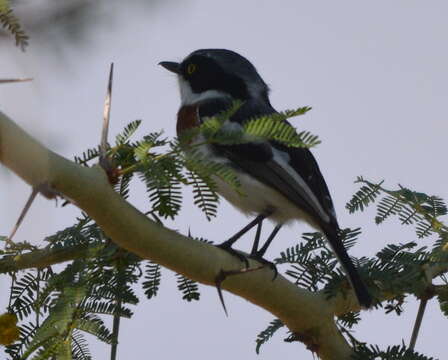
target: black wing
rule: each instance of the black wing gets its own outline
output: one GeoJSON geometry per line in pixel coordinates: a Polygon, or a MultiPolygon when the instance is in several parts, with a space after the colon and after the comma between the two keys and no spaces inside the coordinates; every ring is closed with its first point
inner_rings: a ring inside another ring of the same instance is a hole
{"type": "MultiPolygon", "coordinates": [[[[372,305],[372,299],[343,245],[338,233],[339,229],[331,197],[327,186],[314,157],[309,149],[290,147],[277,142],[267,142],[263,143],[249,143],[237,145],[212,145],[217,154],[229,158],[236,167],[251,175],[261,182],[277,190],[298,207],[310,215],[319,224],[326,236],[332,249],[346,272],[361,306],[368,308],[372,305]],[[286,155],[280,161],[275,156],[277,150],[286,155]],[[293,172],[287,170],[282,162],[288,163],[293,172]]],[[[254,103],[249,101],[244,104],[234,115],[230,120],[241,123],[250,118],[275,113],[274,109],[266,104],[254,103]]],[[[221,99],[199,108],[199,116],[212,116],[230,107],[231,101],[221,99]]]]}
{"type": "MultiPolygon", "coordinates": [[[[277,190],[303,210],[310,214],[323,229],[330,224],[332,228],[338,229],[330,193],[316,161],[310,150],[306,148],[289,147],[277,142],[249,143],[234,145],[224,145],[214,144],[213,147],[217,155],[224,156],[232,160],[234,166],[251,175],[261,182],[277,190]],[[274,153],[277,150],[287,155],[289,165],[303,183],[298,182],[296,177],[284,169],[274,158],[274,153]]],[[[246,101],[232,117],[230,121],[241,123],[255,117],[271,114],[277,112],[270,106],[260,102],[246,101]]],[[[201,118],[205,116],[212,116],[228,108],[231,104],[231,99],[215,99],[199,107],[199,114],[201,118]]]]}

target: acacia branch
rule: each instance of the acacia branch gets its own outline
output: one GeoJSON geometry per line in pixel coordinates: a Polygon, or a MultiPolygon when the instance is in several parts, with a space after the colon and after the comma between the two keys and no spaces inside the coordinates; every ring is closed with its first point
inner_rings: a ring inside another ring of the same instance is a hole
{"type": "Polygon", "coordinates": [[[36,250],[28,253],[17,255],[5,255],[0,261],[0,274],[4,273],[13,272],[25,269],[35,268],[40,269],[56,264],[81,258],[85,258],[91,249],[86,245],[80,245],[59,249],[51,249],[49,248],[40,250],[36,250]]]}
{"type": "MultiPolygon", "coordinates": [[[[203,284],[214,285],[215,276],[223,269],[227,270],[241,268],[241,263],[226,252],[214,246],[188,238],[172,230],[163,227],[148,218],[116,193],[112,188],[104,171],[98,166],[90,168],[83,167],[58,155],[44,147],[15,124],[5,115],[0,112],[0,161],[30,185],[36,187],[42,184],[47,184],[55,191],[71,199],[81,209],[91,216],[109,237],[118,245],[142,258],[149,259],[203,284]]],[[[272,271],[266,268],[259,271],[255,271],[226,279],[222,285],[223,288],[267,310],[277,317],[324,360],[341,360],[350,358],[352,350],[338,330],[334,322],[334,301],[327,301],[323,293],[315,293],[299,288],[280,275],[272,282],[272,271]]],[[[249,265],[254,266],[259,264],[251,260],[249,265]]],[[[351,293],[347,301],[353,300],[351,293]]],[[[33,251],[29,256],[35,256],[33,251]]]]}

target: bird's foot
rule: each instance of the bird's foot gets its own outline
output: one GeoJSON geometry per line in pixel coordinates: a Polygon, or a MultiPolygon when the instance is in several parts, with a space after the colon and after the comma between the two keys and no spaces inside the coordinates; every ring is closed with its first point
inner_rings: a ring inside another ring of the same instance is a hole
{"type": "Polygon", "coordinates": [[[233,249],[230,244],[226,241],[221,244],[215,246],[222,249],[229,253],[231,255],[237,258],[242,262],[244,262],[245,268],[246,269],[250,268],[249,267],[249,262],[246,256],[239,252],[233,249]]]}
{"type": "Polygon", "coordinates": [[[260,268],[268,267],[271,268],[274,274],[272,280],[273,281],[277,278],[278,274],[278,271],[276,265],[272,262],[263,258],[261,253],[260,252],[256,252],[251,254],[248,257],[259,262],[264,265],[260,268]]]}

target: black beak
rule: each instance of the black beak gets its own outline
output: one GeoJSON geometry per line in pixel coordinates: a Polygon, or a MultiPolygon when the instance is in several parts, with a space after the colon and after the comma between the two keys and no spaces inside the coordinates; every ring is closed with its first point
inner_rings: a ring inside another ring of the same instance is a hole
{"type": "Polygon", "coordinates": [[[174,72],[172,73],[180,74],[180,64],[175,62],[165,61],[163,61],[158,64],[162,66],[169,71],[174,72]]]}

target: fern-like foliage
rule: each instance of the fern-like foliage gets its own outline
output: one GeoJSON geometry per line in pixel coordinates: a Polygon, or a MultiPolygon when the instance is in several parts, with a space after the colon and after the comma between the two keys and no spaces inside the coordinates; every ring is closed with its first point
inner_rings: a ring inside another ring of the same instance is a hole
{"type": "Polygon", "coordinates": [[[344,331],[348,331],[348,329],[352,329],[355,325],[359,323],[361,319],[360,314],[359,312],[349,312],[347,313],[342,315],[337,318],[337,321],[340,326],[340,327],[344,328],[344,331]]]}
{"type": "Polygon", "coordinates": [[[147,262],[145,269],[145,281],[141,284],[147,297],[150,299],[153,297],[157,296],[159,289],[161,278],[161,269],[160,265],[152,262],[147,262]]]}
{"type": "Polygon", "coordinates": [[[144,182],[147,188],[149,195],[149,199],[152,204],[153,210],[157,212],[159,216],[166,218],[174,218],[178,213],[181,207],[182,202],[181,185],[181,179],[183,179],[181,172],[180,164],[170,157],[164,157],[162,160],[148,163],[146,169],[142,172],[140,177],[144,182]]]}
{"type": "MultiPolygon", "coordinates": [[[[133,307],[140,302],[135,288],[141,285],[148,299],[158,295],[162,276],[160,265],[144,260],[114,245],[107,236],[86,214],[82,214],[74,224],[46,238],[48,248],[53,250],[82,249],[82,256],[67,264],[65,268],[33,270],[13,274],[8,311],[15,313],[20,320],[20,340],[4,349],[10,359],[90,359],[91,355],[83,336],[87,333],[106,343],[115,343],[118,337],[116,329],[111,331],[105,324],[105,318],[133,317],[133,307]]],[[[134,121],[127,126],[108,150],[107,155],[116,168],[118,180],[113,189],[124,198],[129,198],[131,181],[142,181],[147,191],[147,215],[163,226],[163,218],[176,218],[182,205],[181,187],[190,187],[193,192],[193,203],[210,219],[216,215],[218,202],[217,184],[226,183],[242,196],[238,176],[226,165],[212,161],[204,155],[201,146],[211,144],[236,144],[255,140],[259,141],[272,140],[291,146],[312,146],[319,142],[317,138],[307,133],[296,133],[293,127],[286,121],[289,117],[306,113],[309,107],[251,120],[239,128],[226,127],[226,121],[241,104],[236,104],[230,110],[210,119],[189,134],[189,138],[169,141],[158,131],[135,141],[130,140],[139,128],[140,121],[134,121]],[[203,143],[192,141],[202,135],[203,143]]],[[[413,225],[416,231],[416,239],[389,244],[372,257],[351,258],[373,295],[387,295],[387,301],[376,306],[383,307],[386,313],[399,315],[405,310],[402,305],[409,293],[422,298],[431,294],[438,297],[442,311],[448,313],[447,298],[442,291],[436,292],[425,276],[425,268],[434,265],[440,266],[438,277],[447,284],[446,274],[448,230],[441,217],[447,215],[447,208],[442,199],[400,187],[395,190],[384,189],[383,182],[373,183],[359,177],[361,188],[347,206],[350,212],[362,210],[377,201],[376,224],[395,217],[404,225],[413,225]],[[431,235],[438,237],[433,246],[418,246],[417,239],[431,235]]],[[[289,266],[285,273],[293,279],[296,285],[312,291],[323,291],[329,297],[349,291],[350,286],[324,236],[320,233],[305,233],[299,243],[283,251],[274,262],[281,266],[289,266]]],[[[357,358],[408,359],[430,359],[399,346],[381,350],[377,347],[367,347],[357,341],[350,333],[360,320],[358,312],[339,316],[338,327],[352,342],[357,350],[357,358]]],[[[177,273],[176,280],[183,299],[191,302],[200,298],[197,283],[177,273]]],[[[256,339],[256,353],[283,324],[277,318],[256,339]]],[[[360,229],[342,229],[339,236],[347,250],[355,245],[361,234],[360,229]]],[[[3,256],[19,256],[23,253],[36,250],[35,246],[25,242],[0,252],[3,256]]],[[[98,148],[91,148],[75,159],[84,166],[91,166],[99,154],[98,148]]],[[[293,333],[286,341],[299,340],[293,333]]],[[[197,241],[210,242],[197,237],[197,241]]]]}
{"type": "Polygon", "coordinates": [[[187,301],[189,302],[195,300],[199,300],[200,298],[200,294],[198,290],[198,286],[197,282],[187,278],[184,276],[180,274],[176,274],[178,288],[181,292],[183,296],[182,295],[182,299],[187,301]]]}
{"type": "Polygon", "coordinates": [[[408,348],[404,345],[389,346],[386,350],[382,350],[376,345],[367,346],[363,345],[365,346],[360,346],[356,349],[355,354],[351,357],[355,360],[369,360],[373,359],[390,360],[437,360],[432,357],[428,357],[408,348]]]}
{"type": "Polygon", "coordinates": [[[216,191],[216,186],[210,175],[203,173],[202,178],[196,171],[190,170],[187,171],[187,176],[189,183],[193,186],[194,204],[204,213],[208,220],[216,216],[217,212],[218,201],[219,201],[216,191]]]}
{"type": "Polygon", "coordinates": [[[239,191],[240,182],[235,172],[228,165],[209,160],[200,150],[193,150],[186,153],[184,159],[186,167],[200,176],[209,187],[213,190],[215,187],[215,183],[210,181],[210,177],[213,176],[226,183],[236,191],[239,191]]]}
{"type": "MultiPolygon", "coordinates": [[[[381,191],[381,186],[383,181],[377,184],[368,183],[362,186],[355,194],[350,201],[346,206],[350,213],[357,211],[362,211],[370,204],[374,202],[381,191]]],[[[355,183],[363,183],[364,179],[362,177],[358,177],[355,183]]]]}
{"type": "Polygon", "coordinates": [[[5,347],[5,352],[11,360],[17,360],[21,359],[21,356],[24,350],[29,344],[31,340],[34,336],[38,327],[34,322],[30,321],[28,322],[22,322],[19,327],[20,335],[19,341],[5,347]]]}
{"type": "Polygon", "coordinates": [[[402,224],[408,225],[415,224],[417,234],[419,238],[426,237],[434,233],[440,233],[447,230],[447,229],[438,218],[447,214],[447,207],[443,200],[436,196],[432,196],[419,192],[412,191],[400,185],[398,190],[391,190],[387,189],[382,186],[383,182],[375,183],[368,181],[359,176],[356,182],[363,184],[360,189],[349,202],[346,207],[352,212],[363,209],[375,201],[379,195],[383,195],[377,206],[377,215],[374,220],[378,225],[393,215],[397,216],[402,224]]]}
{"type": "MultiPolygon", "coordinates": [[[[307,131],[304,131],[297,133],[294,127],[293,127],[288,123],[280,119],[276,116],[265,116],[253,119],[246,122],[243,127],[244,133],[252,140],[255,138],[278,141],[289,146],[298,147],[312,147],[318,145],[320,141],[317,136],[313,135],[307,131]]],[[[282,119],[285,116],[281,116],[282,119]]]]}
{"type": "MultiPolygon", "coordinates": [[[[274,260],[276,264],[291,264],[291,268],[286,271],[286,274],[293,278],[296,284],[307,289],[314,291],[321,289],[323,285],[328,284],[332,278],[341,278],[335,274],[338,263],[332,251],[328,246],[322,233],[316,233],[304,233],[302,237],[304,241],[288,249],[280,254],[280,258],[274,260]]],[[[360,234],[360,228],[355,229],[343,229],[340,233],[341,239],[347,249],[353,246],[360,234]]]]}
{"type": "Polygon", "coordinates": [[[297,133],[296,129],[286,121],[289,118],[304,114],[312,108],[308,107],[303,107],[293,110],[263,116],[247,120],[242,126],[229,126],[227,121],[239,107],[242,103],[237,102],[226,111],[214,117],[206,119],[197,131],[187,134],[187,142],[200,132],[208,143],[216,143],[224,145],[229,145],[240,144],[255,141],[266,141],[271,140],[279,142],[291,147],[312,147],[318,145],[320,141],[317,136],[305,131],[297,133]]]}
{"type": "Polygon", "coordinates": [[[273,319],[269,324],[267,328],[262,331],[257,335],[256,344],[256,353],[259,354],[261,346],[265,344],[266,342],[270,340],[277,330],[278,330],[285,325],[278,319],[273,319]]]}
{"type": "Polygon", "coordinates": [[[16,46],[20,47],[23,52],[28,45],[29,37],[22,28],[18,19],[14,14],[12,9],[11,9],[9,4],[9,0],[2,0],[0,3],[0,22],[3,28],[9,32],[15,39],[16,46]]]}
{"type": "Polygon", "coordinates": [[[82,332],[77,330],[74,330],[72,336],[72,354],[73,360],[92,360],[92,358],[89,350],[87,341],[84,336],[82,332]]]}
{"type": "Polygon", "coordinates": [[[127,125],[122,132],[116,135],[116,143],[118,146],[127,143],[135,132],[137,131],[141,123],[141,120],[135,120],[127,125]]]}
{"type": "Polygon", "coordinates": [[[100,147],[99,146],[92,148],[88,149],[85,151],[79,156],[74,156],[74,158],[75,162],[82,165],[87,166],[89,162],[93,160],[98,158],[100,154],[100,147]]]}

